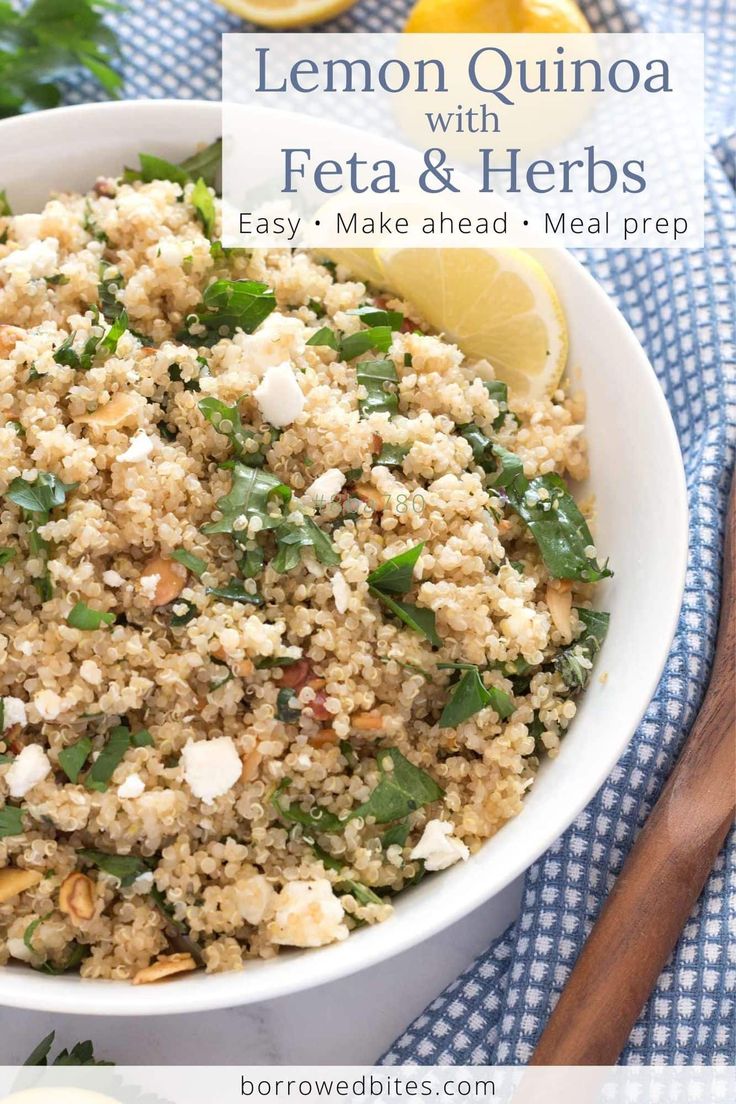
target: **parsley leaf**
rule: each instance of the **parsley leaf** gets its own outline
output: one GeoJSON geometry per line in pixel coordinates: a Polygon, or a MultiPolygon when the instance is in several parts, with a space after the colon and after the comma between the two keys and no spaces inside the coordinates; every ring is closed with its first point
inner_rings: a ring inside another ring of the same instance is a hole
{"type": "Polygon", "coordinates": [[[222,516],[219,520],[203,526],[202,532],[208,535],[223,533],[232,534],[234,540],[243,542],[248,539],[244,530],[237,530],[233,528],[239,518],[251,519],[257,516],[260,520],[262,529],[273,529],[283,522],[282,512],[273,515],[268,508],[274,498],[280,500],[279,506],[287,503],[292,497],[292,490],[271,473],[247,466],[239,461],[235,461],[232,470],[231,490],[217,501],[217,508],[222,516]]]}
{"type": "Polygon", "coordinates": [[[499,446],[494,446],[494,451],[501,461],[501,468],[493,480],[494,485],[503,487],[511,505],[528,527],[538,546],[546,566],[554,578],[577,579],[592,583],[613,575],[607,565],[600,566],[595,559],[588,556],[586,550],[593,547],[593,539],[586,521],[561,477],[555,473],[550,473],[528,480],[523,473],[523,466],[519,458],[499,446]]]}
{"type": "Polygon", "coordinates": [[[444,708],[439,721],[439,728],[455,728],[487,706],[491,706],[502,720],[508,718],[514,710],[513,699],[504,691],[496,687],[485,688],[478,667],[470,664],[462,668],[464,673],[454,687],[451,695],[444,708]]]}
{"type": "Polygon", "coordinates": [[[237,329],[251,334],[277,306],[274,294],[267,284],[249,280],[233,280],[221,278],[216,280],[205,290],[200,307],[186,318],[185,329],[177,335],[179,340],[195,346],[212,346],[225,337],[232,337],[237,329]]]}
{"type": "Polygon", "coordinates": [[[293,724],[298,722],[301,715],[301,709],[291,705],[292,701],[296,700],[294,692],[291,688],[284,687],[277,693],[276,712],[277,719],[285,723],[293,724]]]}
{"type": "Polygon", "coordinates": [[[6,190],[0,190],[0,217],[8,217],[12,216],[12,209],[7,197],[6,190]]]}
{"type": "Polygon", "coordinates": [[[61,98],[60,78],[76,70],[86,69],[109,95],[115,96],[122,88],[122,77],[112,67],[111,63],[118,53],[117,37],[102,19],[111,6],[99,0],[34,0],[29,5],[20,7],[4,2],[0,6],[0,40],[3,44],[0,59],[0,119],[31,110],[57,107],[61,98]]]}
{"type": "Polygon", "coordinates": [[[249,604],[258,606],[263,605],[264,600],[259,594],[246,591],[241,581],[236,578],[232,578],[228,584],[224,586],[214,587],[207,587],[205,593],[225,601],[230,601],[245,604],[249,604]]]}
{"type": "Polygon", "coordinates": [[[357,381],[360,386],[364,387],[367,393],[366,397],[358,400],[359,411],[362,417],[367,417],[372,413],[383,412],[393,415],[398,411],[398,397],[394,390],[388,389],[393,385],[398,384],[398,375],[395,366],[391,360],[368,360],[360,362],[356,365],[356,371],[357,381]]]}
{"type": "Polygon", "coordinates": [[[237,403],[231,406],[213,397],[207,397],[199,400],[198,407],[203,415],[217,431],[228,438],[235,454],[243,463],[256,467],[262,467],[265,461],[265,442],[252,430],[243,425],[237,403]],[[259,446],[255,449],[249,448],[254,442],[259,446]]]}
{"type": "Polygon", "coordinates": [[[306,346],[326,346],[336,351],[339,349],[339,339],[334,330],[329,327],[321,327],[306,341],[306,346]]]}
{"type": "Polygon", "coordinates": [[[392,342],[392,332],[390,326],[376,326],[342,337],[339,352],[342,360],[351,360],[364,353],[373,350],[384,353],[388,352],[392,342]]]}
{"type": "Polygon", "coordinates": [[[22,817],[22,810],[18,807],[6,804],[3,808],[0,808],[0,838],[20,835],[24,832],[22,817]]]}
{"type": "Polygon", "coordinates": [[[92,765],[85,778],[85,784],[87,789],[105,792],[114,771],[124,757],[131,745],[131,733],[129,727],[120,725],[111,729],[107,742],[92,765]]]}
{"type": "Polygon", "coordinates": [[[383,442],[381,450],[374,460],[375,465],[382,465],[388,467],[400,467],[411,449],[410,445],[406,446],[384,443],[383,442]]]}
{"type": "Polygon", "coordinates": [[[91,631],[96,630],[103,626],[111,626],[116,619],[116,615],[112,612],[99,611],[92,608],[81,601],[76,603],[67,617],[67,625],[83,631],[91,631]]]}
{"type": "Polygon", "coordinates": [[[214,199],[205,181],[200,177],[196,182],[190,196],[190,201],[203,225],[205,235],[211,239],[214,233],[216,216],[214,199]]]}
{"type": "Polygon", "coordinates": [[[352,813],[351,817],[372,817],[379,825],[403,819],[417,809],[442,797],[444,791],[431,776],[411,763],[397,749],[391,748],[379,752],[376,757],[381,775],[380,781],[365,803],[352,813]]]}
{"type": "Polygon", "coordinates": [[[189,171],[183,167],[158,156],[139,152],[139,170],[125,169],[123,175],[123,180],[127,183],[138,181],[145,183],[150,183],[157,180],[167,180],[178,184],[183,187],[192,180],[189,171]]]}
{"type": "Polygon", "coordinates": [[[441,646],[442,642],[436,631],[436,621],[434,611],[399,601],[394,595],[404,595],[411,587],[413,580],[413,569],[426,542],[422,542],[407,549],[383,563],[367,577],[371,595],[381,601],[397,617],[415,631],[423,635],[436,647],[441,646]]]}
{"type": "Polygon", "coordinates": [[[59,764],[71,783],[75,784],[92,750],[92,740],[88,737],[83,737],[77,742],[62,749],[58,756],[59,764]]]}
{"type": "Polygon", "coordinates": [[[53,474],[41,471],[33,482],[29,482],[21,477],[15,477],[5,493],[6,498],[28,512],[46,515],[54,508],[65,503],[67,494],[78,487],[78,483],[65,484],[60,478],[53,474]]]}
{"type": "Polygon", "coordinates": [[[146,860],[134,855],[120,855],[108,853],[92,849],[80,849],[77,854],[85,861],[106,873],[119,879],[122,888],[130,885],[142,874],[148,872],[150,868],[146,860]]]}
{"type": "Polygon", "coordinates": [[[200,578],[206,571],[208,566],[206,561],[185,549],[177,549],[171,554],[171,558],[184,566],[189,571],[200,578]]]}
{"type": "Polygon", "coordinates": [[[561,676],[569,690],[576,694],[580,692],[588,685],[594,659],[601,648],[607,634],[611,615],[606,612],[577,608],[576,612],[584,627],[580,637],[561,651],[554,659],[554,667],[561,676]]]}
{"type": "Polygon", "coordinates": [[[376,569],[368,575],[367,581],[369,585],[383,592],[394,594],[405,594],[411,587],[413,580],[413,571],[419,557],[425,545],[425,541],[406,549],[395,556],[385,561],[376,569]]]}
{"type": "Polygon", "coordinates": [[[181,162],[181,167],[187,171],[191,179],[201,178],[207,186],[217,190],[219,176],[222,160],[222,139],[219,138],[181,162]]]}
{"type": "Polygon", "coordinates": [[[4,566],[14,558],[16,554],[16,550],[11,548],[4,547],[0,547],[0,567],[4,566]]]}
{"type": "Polygon", "coordinates": [[[370,327],[387,327],[394,331],[400,330],[405,318],[400,312],[377,307],[369,304],[347,312],[360,317],[361,321],[370,327]]]}
{"type": "Polygon", "coordinates": [[[276,572],[284,573],[294,569],[301,562],[301,549],[312,548],[319,563],[333,566],[340,563],[340,557],[326,533],[318,526],[312,518],[305,516],[299,525],[286,521],[277,531],[277,553],[271,565],[276,572]]]}

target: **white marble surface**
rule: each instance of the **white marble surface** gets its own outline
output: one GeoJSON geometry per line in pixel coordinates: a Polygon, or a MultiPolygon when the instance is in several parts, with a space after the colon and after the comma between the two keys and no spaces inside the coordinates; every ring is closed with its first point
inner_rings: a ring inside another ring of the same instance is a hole
{"type": "Polygon", "coordinates": [[[372,1064],[405,1026],[499,934],[518,913],[522,879],[455,925],[417,947],[381,965],[323,987],[275,1001],[209,1013],[151,1018],[102,1018],[52,1015],[0,1008],[0,1065],[21,1063],[36,1043],[54,1028],[59,1046],[70,1046],[81,1039],[92,1039],[98,1056],[123,1064],[372,1064]]]}

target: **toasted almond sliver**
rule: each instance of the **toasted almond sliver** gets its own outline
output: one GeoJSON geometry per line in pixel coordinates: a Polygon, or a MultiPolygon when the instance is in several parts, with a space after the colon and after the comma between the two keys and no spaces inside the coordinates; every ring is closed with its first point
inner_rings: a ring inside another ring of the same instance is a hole
{"type": "Polygon", "coordinates": [[[16,344],[26,336],[26,331],[16,326],[5,324],[0,325],[0,358],[7,358],[14,348],[16,344]]]}
{"type": "Polygon", "coordinates": [[[0,870],[0,904],[9,900],[39,883],[43,876],[39,871],[10,867],[6,867],[0,870]]]}
{"type": "Polygon", "coordinates": [[[59,910],[68,915],[75,922],[91,920],[95,913],[95,904],[96,890],[93,882],[88,876],[79,872],[74,872],[65,879],[60,888],[59,895],[59,910]]]}
{"type": "Polygon", "coordinates": [[[351,492],[357,497],[372,507],[372,509],[378,512],[383,510],[385,502],[385,497],[376,487],[371,484],[365,483],[357,483],[351,492]]]}
{"type": "Polygon", "coordinates": [[[385,726],[385,721],[380,712],[372,711],[373,712],[357,713],[352,715],[351,720],[351,727],[357,731],[373,732],[383,730],[385,726]]]}
{"type": "Polygon", "coordinates": [[[332,727],[325,727],[309,737],[309,742],[313,747],[320,748],[336,743],[338,739],[337,735],[332,727]]]}
{"type": "Polygon", "coordinates": [[[105,404],[79,421],[107,428],[117,428],[128,420],[138,409],[139,404],[133,396],[125,392],[118,392],[105,404]]]}
{"type": "Polygon", "coordinates": [[[557,629],[565,638],[568,643],[572,636],[571,618],[572,596],[570,585],[564,586],[554,586],[549,582],[546,591],[546,600],[553,623],[557,629]]]}
{"type": "Polygon", "coordinates": [[[190,953],[175,953],[175,954],[159,956],[155,961],[137,972],[132,980],[133,985],[154,983],[179,973],[188,972],[196,969],[196,963],[190,953]]]}
{"type": "Polygon", "coordinates": [[[152,576],[158,576],[153,602],[154,606],[166,605],[178,597],[185,585],[187,577],[186,569],[175,562],[162,556],[156,556],[147,563],[140,579],[152,576]]]}
{"type": "Polygon", "coordinates": [[[262,754],[256,749],[243,756],[243,769],[241,775],[241,781],[247,783],[255,780],[262,760],[262,754]]]}

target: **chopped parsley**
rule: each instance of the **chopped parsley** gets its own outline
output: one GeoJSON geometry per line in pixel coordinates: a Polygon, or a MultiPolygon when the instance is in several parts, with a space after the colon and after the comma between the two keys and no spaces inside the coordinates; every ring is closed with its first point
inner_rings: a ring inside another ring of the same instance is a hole
{"type": "Polygon", "coordinates": [[[207,587],[205,593],[221,600],[245,604],[249,604],[258,606],[263,605],[264,599],[259,594],[246,591],[240,579],[233,577],[227,585],[214,587],[207,587]]]}
{"type": "Polygon", "coordinates": [[[291,523],[288,519],[277,529],[277,553],[271,565],[276,572],[283,573],[293,570],[301,562],[301,551],[305,548],[312,548],[319,563],[333,566],[340,563],[340,557],[326,533],[322,531],[312,518],[305,516],[300,524],[291,523]]]}
{"type": "Polygon", "coordinates": [[[573,695],[581,692],[588,684],[594,659],[601,648],[609,627],[610,613],[577,608],[576,612],[583,625],[583,630],[579,638],[560,652],[554,659],[554,666],[573,695]]]}
{"type": "Polygon", "coordinates": [[[78,854],[82,860],[96,867],[102,871],[118,879],[123,887],[129,886],[141,875],[150,871],[149,863],[144,859],[133,855],[117,855],[93,849],[80,849],[78,854]]]}
{"type": "Polygon", "coordinates": [[[221,518],[204,526],[202,532],[206,534],[229,533],[237,543],[248,540],[244,529],[236,529],[235,525],[241,518],[247,522],[256,517],[261,521],[261,529],[270,529],[282,524],[283,512],[273,513],[269,507],[276,502],[280,508],[292,498],[292,490],[271,473],[247,466],[239,461],[235,461],[232,468],[232,481],[230,491],[218,500],[217,505],[221,518]]]}
{"type": "Polygon", "coordinates": [[[121,724],[111,729],[106,743],[89,770],[85,778],[86,789],[102,792],[106,791],[113,773],[131,746],[132,741],[130,728],[121,724]]]}
{"type": "Polygon", "coordinates": [[[71,783],[75,784],[92,750],[92,740],[88,737],[83,737],[75,743],[64,748],[59,753],[58,758],[60,766],[71,783]]]}
{"type": "Polygon", "coordinates": [[[301,709],[290,704],[296,700],[293,689],[285,687],[280,689],[277,695],[276,712],[277,719],[285,723],[293,724],[298,722],[301,715],[301,709]]]}
{"type": "Polygon", "coordinates": [[[235,455],[242,463],[256,467],[262,467],[265,461],[266,442],[251,429],[243,425],[237,402],[231,406],[213,397],[207,397],[200,400],[198,404],[199,410],[216,431],[227,437],[235,455]]]}
{"type": "Polygon", "coordinates": [[[216,216],[214,199],[205,181],[201,177],[196,181],[189,198],[202,225],[206,236],[211,239],[214,233],[216,216]]]}
{"type": "Polygon", "coordinates": [[[67,625],[82,631],[93,631],[105,626],[110,626],[115,622],[116,616],[113,612],[107,612],[93,609],[81,601],[76,603],[67,617],[67,625]]]}
{"type": "Polygon", "coordinates": [[[184,330],[178,334],[178,339],[194,346],[212,346],[224,338],[231,338],[238,329],[251,334],[277,306],[273,291],[266,284],[249,280],[233,280],[222,278],[214,281],[204,292],[201,305],[186,319],[184,330]]]}
{"type": "Polygon", "coordinates": [[[359,410],[362,417],[368,417],[370,414],[380,412],[392,415],[398,411],[398,397],[394,388],[398,383],[398,373],[392,360],[383,360],[369,360],[358,362],[356,369],[357,383],[367,391],[366,397],[358,399],[359,410]]]}
{"type": "Polygon", "coordinates": [[[22,817],[22,810],[18,807],[6,804],[4,807],[0,808],[0,838],[20,835],[24,832],[22,817]]]}
{"type": "Polygon", "coordinates": [[[177,549],[171,554],[171,558],[182,565],[193,574],[200,578],[206,571],[208,566],[206,561],[185,549],[177,549]]]}
{"type": "Polygon", "coordinates": [[[0,547],[0,567],[4,566],[12,560],[16,555],[16,550],[8,547],[0,547]]]}
{"type": "Polygon", "coordinates": [[[436,621],[434,611],[401,601],[395,596],[407,594],[413,582],[413,570],[425,543],[421,542],[384,562],[368,576],[369,592],[387,607],[391,613],[413,630],[426,637],[434,647],[440,647],[442,642],[436,631],[436,621]]]}
{"type": "Polygon", "coordinates": [[[463,671],[459,681],[455,685],[441,715],[439,722],[439,728],[455,728],[481,710],[489,706],[503,719],[507,719],[515,709],[512,697],[504,691],[496,687],[487,688],[484,684],[477,665],[452,665],[440,665],[457,667],[463,671]]]}

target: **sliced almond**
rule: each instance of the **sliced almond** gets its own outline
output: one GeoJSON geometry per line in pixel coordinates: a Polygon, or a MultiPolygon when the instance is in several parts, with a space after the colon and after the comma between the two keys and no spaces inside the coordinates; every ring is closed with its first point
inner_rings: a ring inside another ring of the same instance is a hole
{"type": "Polygon", "coordinates": [[[355,731],[374,732],[383,730],[385,726],[385,721],[381,713],[377,711],[369,711],[371,712],[357,713],[352,715],[351,720],[351,726],[355,731]]]}
{"type": "Polygon", "coordinates": [[[105,404],[91,414],[79,419],[80,421],[107,428],[117,428],[128,420],[132,415],[138,411],[139,403],[133,396],[125,392],[118,392],[105,404]]]}
{"type": "Polygon", "coordinates": [[[368,504],[374,510],[378,512],[382,511],[384,507],[385,501],[384,495],[374,486],[368,483],[357,483],[352,490],[352,494],[368,504]]]}
{"type": "MultiPolygon", "coordinates": [[[[255,667],[253,661],[248,658],[244,659],[235,663],[231,668],[239,677],[247,677],[254,673],[255,667]]],[[[212,657],[219,660],[224,663],[230,663],[222,645],[218,645],[211,653],[212,657]]]]}
{"type": "Polygon", "coordinates": [[[186,568],[173,561],[162,556],[156,556],[148,562],[141,576],[141,580],[153,576],[157,577],[156,587],[152,604],[157,607],[168,604],[178,597],[185,585],[187,576],[186,568]]]}
{"type": "Polygon", "coordinates": [[[37,871],[10,867],[6,867],[0,870],[0,903],[3,903],[38,884],[42,880],[43,874],[37,871]]]}
{"type": "Polygon", "coordinates": [[[95,913],[95,905],[96,891],[94,883],[88,876],[79,872],[75,872],[67,876],[60,888],[59,895],[59,910],[68,915],[75,922],[91,920],[95,913]]]}
{"type": "Polygon", "coordinates": [[[258,774],[262,758],[261,752],[256,749],[243,756],[243,769],[241,775],[241,781],[246,783],[254,781],[258,774]]]}
{"type": "Polygon", "coordinates": [[[0,358],[7,358],[14,348],[16,344],[26,336],[26,331],[16,326],[5,324],[0,324],[0,358]]]}
{"type": "Polygon", "coordinates": [[[154,983],[180,973],[196,970],[196,963],[191,954],[187,953],[176,953],[169,955],[161,955],[153,963],[137,972],[132,980],[133,985],[154,983]]]}
{"type": "Polygon", "coordinates": [[[568,643],[572,639],[571,619],[572,601],[571,585],[568,581],[564,580],[555,584],[549,583],[546,590],[546,602],[554,625],[568,643]]]}

